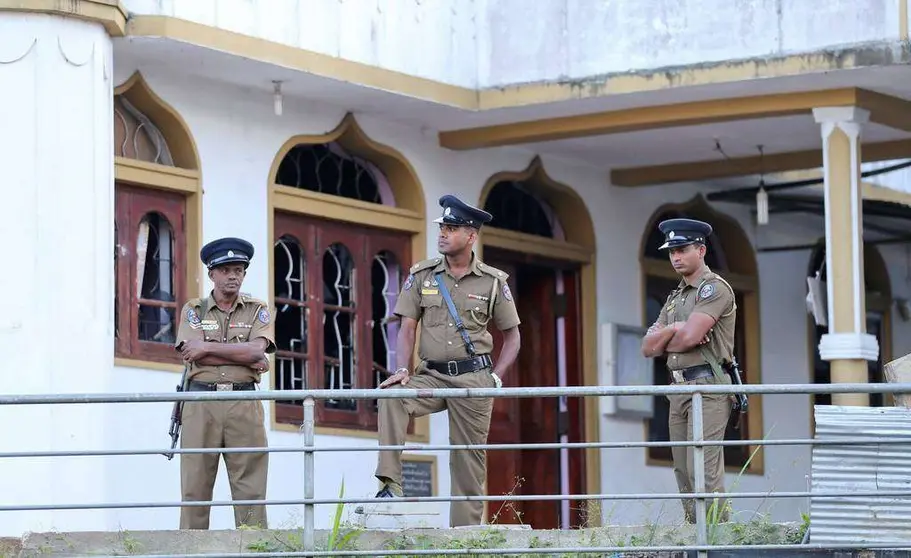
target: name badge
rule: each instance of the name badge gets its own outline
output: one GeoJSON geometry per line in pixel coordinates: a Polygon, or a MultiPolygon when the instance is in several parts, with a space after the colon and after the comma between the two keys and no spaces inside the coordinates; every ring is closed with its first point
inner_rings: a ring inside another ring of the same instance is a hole
{"type": "Polygon", "coordinates": [[[219,325],[216,320],[202,320],[200,323],[200,329],[206,331],[219,330],[219,325]]]}
{"type": "Polygon", "coordinates": [[[420,291],[422,295],[438,295],[440,290],[436,289],[428,288],[424,288],[420,291]]]}

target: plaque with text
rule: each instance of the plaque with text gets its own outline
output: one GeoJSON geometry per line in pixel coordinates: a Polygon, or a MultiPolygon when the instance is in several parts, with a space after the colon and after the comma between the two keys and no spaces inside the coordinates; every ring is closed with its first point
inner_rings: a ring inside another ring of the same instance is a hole
{"type": "Polygon", "coordinates": [[[409,497],[430,497],[436,495],[436,456],[414,455],[402,455],[402,480],[404,496],[409,497]]]}

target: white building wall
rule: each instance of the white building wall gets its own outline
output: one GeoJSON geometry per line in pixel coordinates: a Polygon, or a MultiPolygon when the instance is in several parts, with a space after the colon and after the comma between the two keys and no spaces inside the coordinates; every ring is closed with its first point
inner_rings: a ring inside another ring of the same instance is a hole
{"type": "MultiPolygon", "coordinates": [[[[0,370],[0,383],[4,394],[61,394],[105,391],[113,362],[113,174],[112,41],[100,24],[45,15],[2,12],[0,16],[0,164],[4,196],[0,209],[0,236],[8,240],[4,258],[3,296],[0,300],[0,350],[5,358],[0,370]]],[[[5,406],[0,409],[0,443],[6,451],[76,450],[102,446],[105,423],[101,407],[72,405],[68,406],[5,406]]],[[[104,484],[104,472],[92,459],[67,459],[65,467],[59,460],[18,458],[0,461],[0,497],[3,503],[95,502],[104,484]]],[[[39,511],[30,515],[0,511],[0,532],[21,532],[32,527],[32,518],[47,526],[63,519],[61,512],[39,511]]],[[[89,530],[101,527],[97,512],[69,515],[72,528],[89,530]]]]}
{"type": "Polygon", "coordinates": [[[123,0],[132,13],[171,16],[341,58],[465,87],[493,87],[538,81],[581,80],[607,74],[757,58],[767,58],[880,41],[899,40],[899,3],[893,0],[651,0],[645,3],[622,0],[251,0],[123,0]]]}

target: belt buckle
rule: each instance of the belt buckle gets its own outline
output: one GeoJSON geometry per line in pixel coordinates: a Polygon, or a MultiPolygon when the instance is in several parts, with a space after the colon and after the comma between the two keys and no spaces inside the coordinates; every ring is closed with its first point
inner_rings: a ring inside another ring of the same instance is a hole
{"type": "Polygon", "coordinates": [[[453,376],[453,377],[458,375],[458,373],[457,362],[452,360],[447,362],[447,371],[448,375],[453,376]]]}
{"type": "Polygon", "coordinates": [[[231,383],[220,383],[216,384],[216,391],[233,391],[233,384],[231,383]]]}
{"type": "Polygon", "coordinates": [[[673,370],[672,373],[675,383],[683,383],[685,380],[682,371],[678,370],[673,370]]]}

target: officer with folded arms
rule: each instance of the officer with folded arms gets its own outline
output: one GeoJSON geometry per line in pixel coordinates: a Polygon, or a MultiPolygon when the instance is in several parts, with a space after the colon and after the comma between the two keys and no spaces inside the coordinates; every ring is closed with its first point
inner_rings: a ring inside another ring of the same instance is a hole
{"type": "MultiPolygon", "coordinates": [[[[239,292],[255,250],[249,242],[236,238],[222,238],[205,245],[199,254],[215,287],[207,298],[187,301],[178,318],[177,348],[185,361],[190,364],[188,391],[218,391],[255,390],[262,373],[268,370],[267,353],[275,352],[274,327],[267,303],[239,292]]],[[[183,408],[182,448],[267,447],[263,406],[259,400],[186,402],[183,408]]],[[[237,500],[262,500],[266,497],[268,453],[181,454],[181,484],[183,501],[210,501],[221,454],[224,458],[233,498],[237,500]]],[[[180,529],[209,529],[210,507],[195,506],[181,508],[180,529]]],[[[267,528],[265,506],[234,506],[235,524],[267,528]]]]}
{"type": "MultiPolygon", "coordinates": [[[[659,229],[666,237],[660,249],[667,250],[671,264],[682,279],[676,289],[670,293],[656,321],[649,329],[642,343],[642,354],[647,358],[666,356],[670,384],[704,385],[733,383],[727,371],[733,360],[736,307],[734,292],[728,283],[705,264],[706,242],[713,229],[708,223],[690,219],[671,219],[659,223],[659,229]]],[[[704,394],[703,399],[704,440],[723,440],[731,412],[733,396],[729,394],[704,394]]],[[[693,440],[692,395],[669,395],[669,436],[671,441],[693,440]]],[[[704,448],[706,492],[724,492],[724,455],[722,446],[709,446],[704,448]]],[[[673,447],[672,451],[674,471],[680,493],[693,493],[695,485],[692,447],[673,447]]],[[[693,524],[696,520],[694,499],[683,499],[685,521],[693,524]]],[[[724,499],[718,499],[719,519],[726,522],[730,514],[724,499]]]]}

